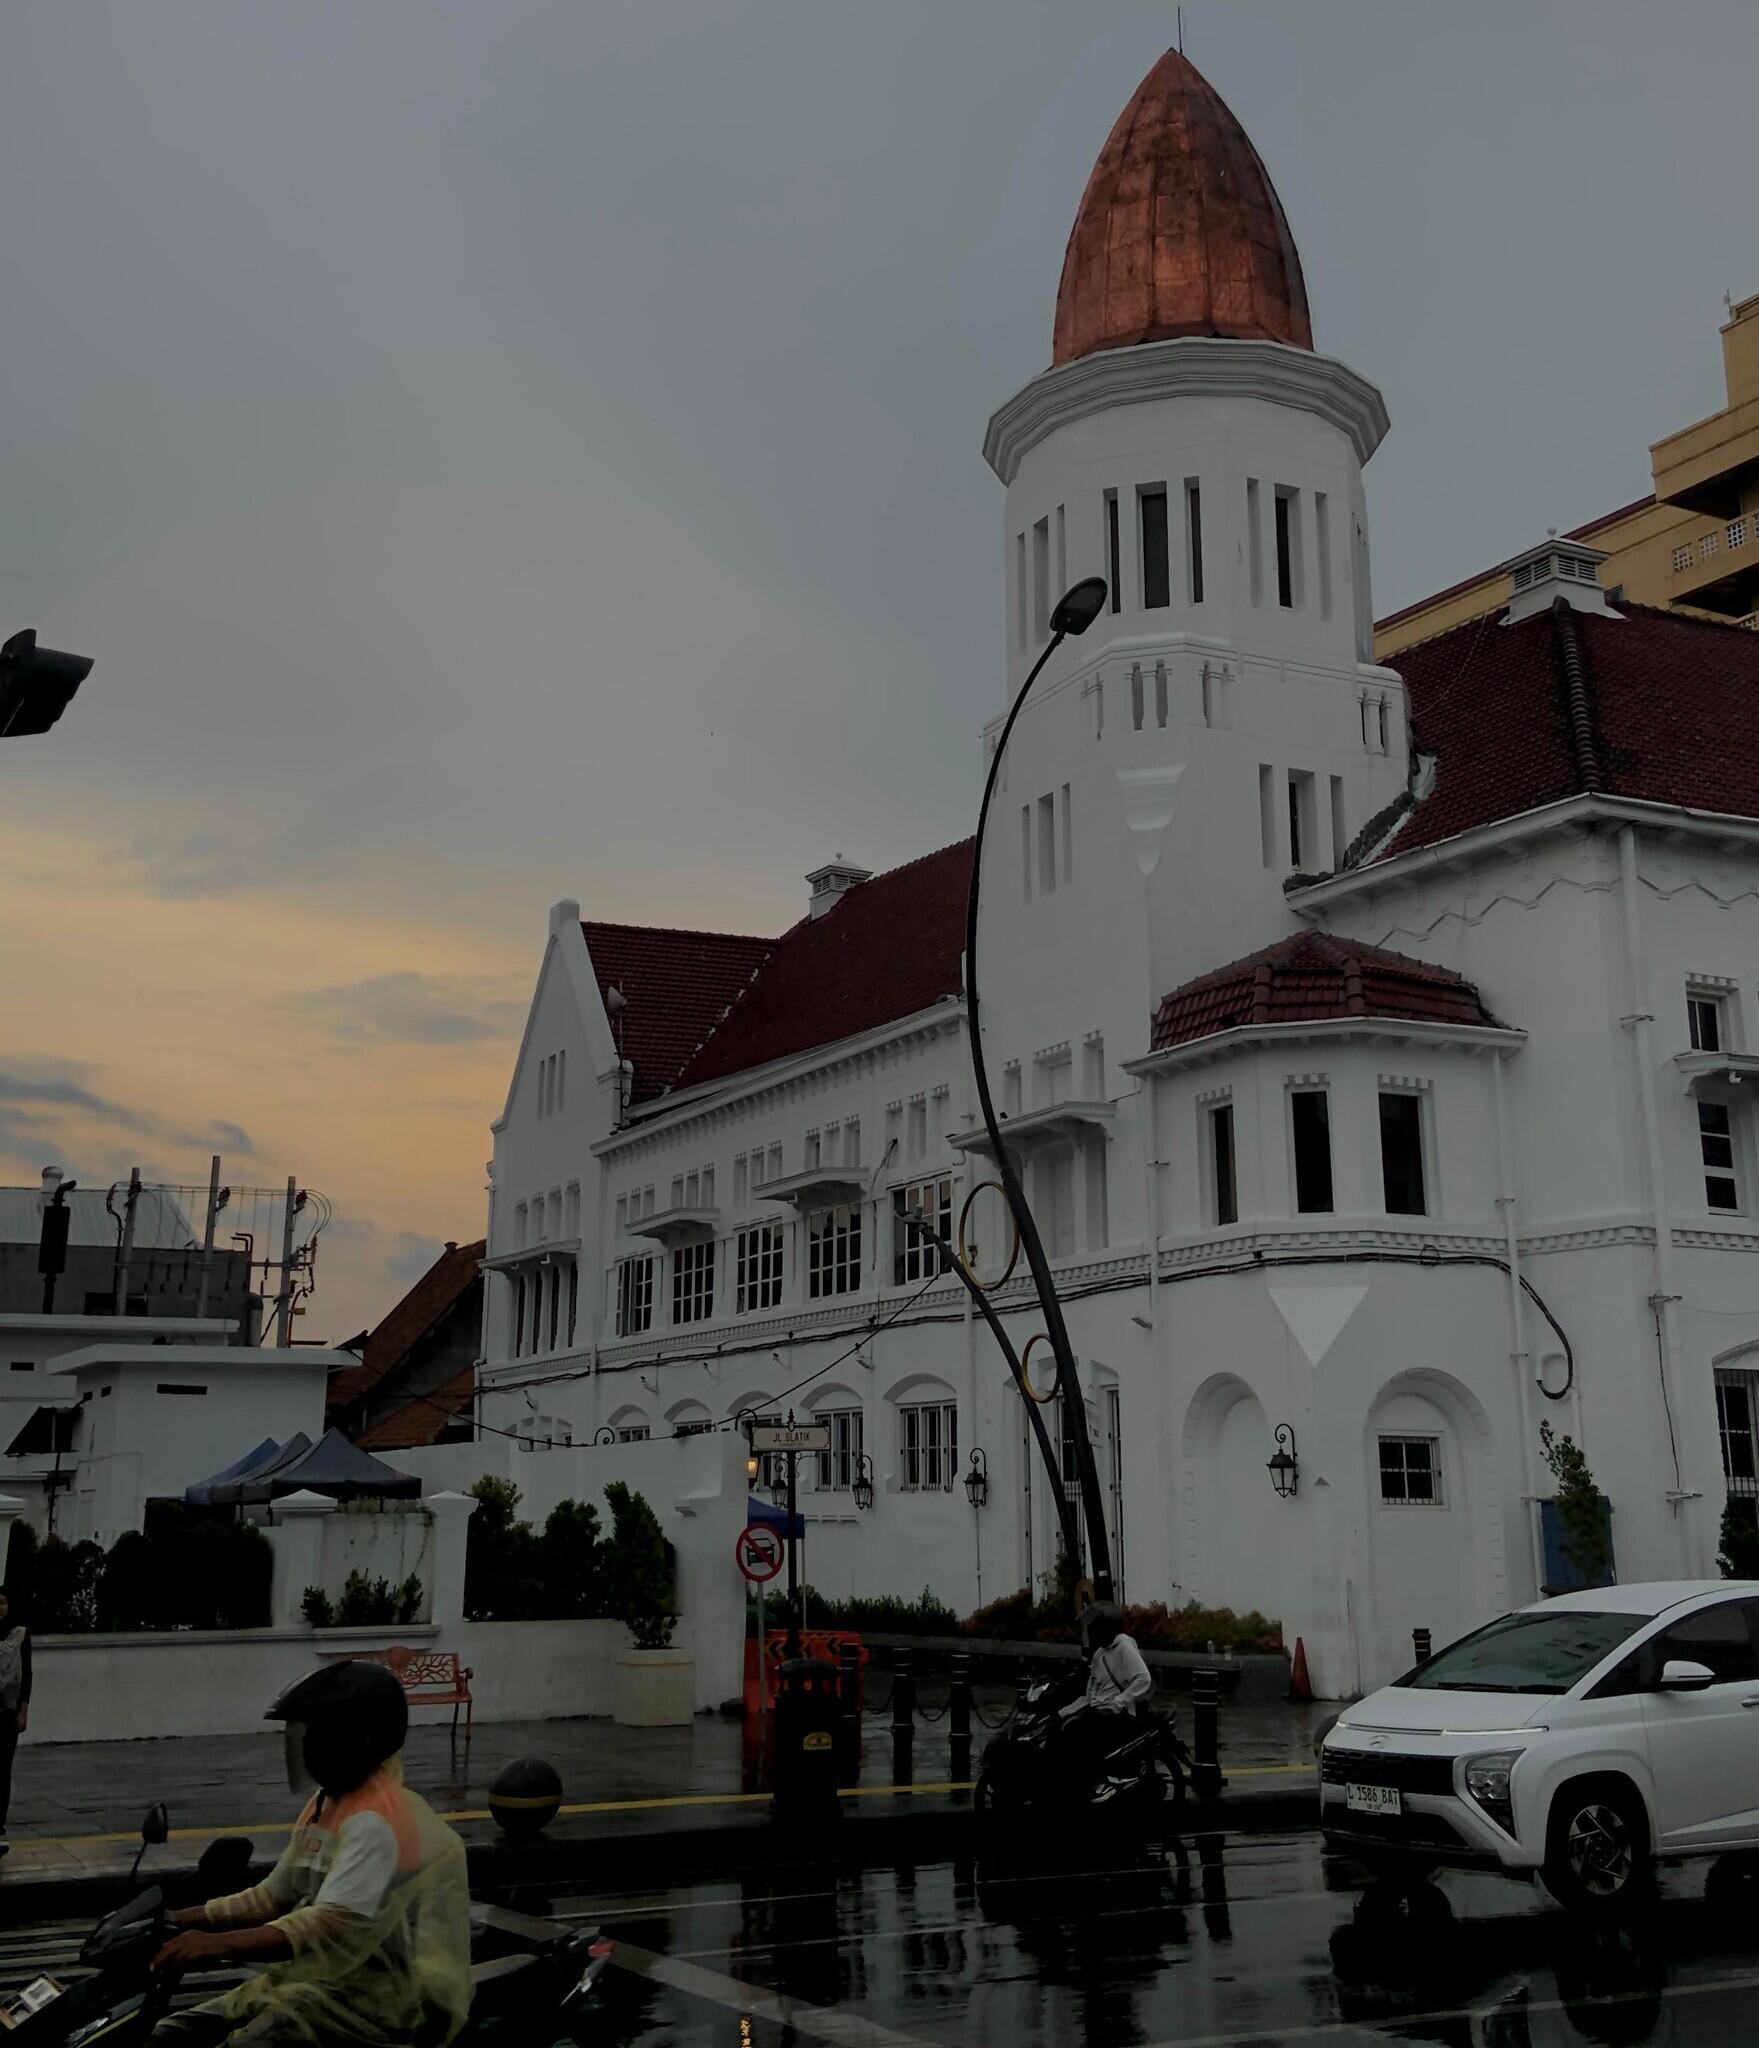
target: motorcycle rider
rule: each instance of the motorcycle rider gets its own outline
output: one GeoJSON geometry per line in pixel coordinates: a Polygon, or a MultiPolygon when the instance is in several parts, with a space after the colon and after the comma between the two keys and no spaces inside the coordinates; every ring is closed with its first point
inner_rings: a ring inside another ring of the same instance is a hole
{"type": "Polygon", "coordinates": [[[1138,1645],[1125,1630],[1123,1613],[1114,1603],[1094,1602],[1083,1612],[1080,1622],[1082,1646],[1090,1665],[1085,1695],[1060,1709],[1059,1749],[1095,1773],[1105,1756],[1130,1734],[1128,1723],[1145,1707],[1152,1690],[1151,1675],[1138,1645]]]}
{"type": "Polygon", "coordinates": [[[290,1790],[311,1792],[280,1860],[263,1884],[173,1914],[180,1931],[154,1958],[154,1969],[221,1961],[266,1963],[268,1967],[225,1995],[162,2021],[151,2039],[196,2048],[219,2042],[246,2048],[445,2048],[466,2022],[471,1998],[469,1898],[464,1844],[402,1780],[401,1755],[409,1722],[402,1684],[384,1665],[347,1659],[319,1668],[284,1691],[264,1718],[282,1723],[290,1790]]]}

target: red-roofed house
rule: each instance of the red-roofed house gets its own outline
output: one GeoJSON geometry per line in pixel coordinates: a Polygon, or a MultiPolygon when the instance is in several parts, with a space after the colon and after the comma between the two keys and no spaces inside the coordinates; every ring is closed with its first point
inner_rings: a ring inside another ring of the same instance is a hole
{"type": "Polygon", "coordinates": [[[331,1372],[327,1391],[326,1424],[343,1429],[362,1448],[377,1451],[455,1441],[471,1434],[482,1323],[484,1240],[468,1244],[448,1243],[431,1266],[365,1338],[359,1364],[331,1372]]]}
{"type": "MultiPolygon", "coordinates": [[[[1610,602],[1584,537],[1554,537],[1511,562],[1506,607],[1377,663],[1363,471],[1389,424],[1378,391],[1315,345],[1299,252],[1264,165],[1202,74],[1172,55],[1146,79],[1098,160],[1064,266],[1046,369],[995,411],[984,451],[1004,490],[1002,642],[984,765],[1017,690],[1044,665],[999,766],[988,818],[975,972],[995,1101],[1062,1295],[1101,1471],[1106,1541],[1126,1597],[1258,1609],[1304,1640],[1319,1689],[1348,1693],[1392,1674],[1420,1626],[1441,1640],[1570,1581],[1539,1426],[1573,1436],[1609,1500],[1621,1579],[1711,1574],[1723,1510],[1754,1515],[1759,1475],[1759,635],[1610,602]],[[1050,645],[1057,594],[1097,573],[1108,595],[1085,637],[1050,645]]],[[[1022,1349],[1042,1324],[996,1199],[971,1076],[964,906],[976,847],[968,839],[873,876],[839,856],[811,874],[804,916],[753,909],[758,938],[615,923],[557,903],[491,1162],[479,1443],[537,1500],[577,1496],[660,1455],[650,1442],[792,1413],[826,1432],[803,1474],[810,1581],[831,1594],[936,1592],[961,1608],[1038,1581],[1056,1565],[1055,1478],[1039,1467],[1021,1398],[959,1280],[904,1219],[917,1210],[960,1243],[1022,1349]]],[[[731,1556],[692,1557],[693,1584],[740,1598],[731,1556]]],[[[666,1526],[685,1549],[702,1498],[681,1481],[666,1526]]]]}

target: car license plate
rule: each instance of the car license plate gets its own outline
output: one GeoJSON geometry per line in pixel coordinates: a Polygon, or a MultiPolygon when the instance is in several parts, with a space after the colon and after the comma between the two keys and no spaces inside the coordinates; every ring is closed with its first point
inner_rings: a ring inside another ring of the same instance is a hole
{"type": "Polygon", "coordinates": [[[1383,1816],[1399,1816],[1402,1811],[1401,1793],[1396,1787],[1355,1784],[1348,1784],[1346,1788],[1346,1809],[1351,1812],[1383,1816]]]}

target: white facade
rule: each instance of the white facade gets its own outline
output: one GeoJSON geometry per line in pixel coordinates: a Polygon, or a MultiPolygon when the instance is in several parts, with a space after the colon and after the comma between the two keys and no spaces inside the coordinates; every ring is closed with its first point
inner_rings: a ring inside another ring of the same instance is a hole
{"type": "MultiPolygon", "coordinates": [[[[349,1355],[318,1348],[264,1349],[211,1344],[150,1344],[98,1343],[62,1356],[51,1369],[86,1410],[76,1454],[66,1461],[75,1475],[55,1532],[69,1541],[92,1540],[106,1547],[124,1532],[141,1529],[147,1500],[180,1496],[186,1488],[235,1462],[268,1436],[284,1442],[302,1431],[314,1441],[322,1434],[327,1375],[350,1361],[349,1355]]],[[[7,1486],[16,1495],[21,1490],[9,1476],[7,1486]]]]}
{"type": "MultiPolygon", "coordinates": [[[[1444,1639],[1540,1590],[1541,1420],[1577,1436],[1611,1502],[1622,1578],[1713,1574],[1724,1488],[1716,1373],[1759,1368],[1759,1145],[1736,1056],[1759,1045],[1759,824],[1583,796],[1394,860],[1346,867],[1344,853],[1408,789],[1422,803],[1430,765],[1411,761],[1404,684],[1374,662],[1362,469],[1386,427],[1378,394],[1338,363],[1277,343],[1185,338],[1098,353],[1045,373],[996,415],[985,450],[1006,487],[1001,713],[1044,643],[1049,605],[1081,575],[1116,583],[1116,607],[1051,660],[1011,740],[987,837],[980,962],[986,1054],[1066,1304],[1108,1498],[1114,1560],[1126,1598],[1259,1608],[1305,1640],[1317,1688],[1337,1694],[1377,1684],[1407,1663],[1413,1627],[1444,1639]],[[1463,974],[1506,1030],[1364,1017],[1232,1031],[1151,1055],[1150,1018],[1168,990],[1308,927],[1366,941],[1463,974]],[[1388,1213],[1381,1098],[1416,1103],[1422,1213],[1388,1213]],[[1303,1211],[1294,1179],[1293,1096],[1319,1092],[1329,1113],[1331,1198],[1303,1211]],[[1699,1101],[1731,1105],[1735,1205],[1709,1209],[1699,1101]],[[1232,1110],[1236,1218],[1220,1217],[1210,1111],[1232,1110]],[[1687,991],[1720,1005],[1723,1058],[1691,1058],[1687,991]],[[1299,1459],[1295,1497],[1276,1497],[1265,1466],[1286,1423],[1299,1459]]],[[[1017,1394],[959,1285],[896,1273],[893,1194],[947,1180],[954,1214],[983,1171],[961,1000],[641,1106],[619,1127],[619,1057],[574,903],[559,903],[493,1159],[481,1422],[534,1440],[531,1462],[609,1474],[632,1437],[725,1423],[745,1409],[847,1417],[874,1469],[875,1507],[856,1513],[842,1456],[808,1497],[807,1577],[828,1593],[935,1591],[961,1609],[1014,1590],[1051,1568],[1055,1518],[1017,1394]],[[834,1203],[860,1215],[860,1260],[845,1291],[813,1293],[804,1218],[834,1203]],[[740,1304],[741,1234],[771,1220],[782,1236],[780,1300],[740,1304]],[[623,1266],[652,1256],[652,1322],[633,1328],[623,1266]],[[989,1505],[974,1511],[959,1483],[974,1448],[988,1461],[989,1505]]],[[[1041,1324],[1020,1278],[995,1297],[1021,1344],[1041,1324]]],[[[860,916],[861,884],[824,914],[860,916]]]]}

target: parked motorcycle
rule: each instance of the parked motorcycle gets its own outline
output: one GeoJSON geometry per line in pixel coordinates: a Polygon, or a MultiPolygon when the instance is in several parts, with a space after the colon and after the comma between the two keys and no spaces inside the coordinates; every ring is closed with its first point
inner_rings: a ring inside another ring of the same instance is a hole
{"type": "MultiPolygon", "coordinates": [[[[461,2044],[521,2044],[521,2048],[561,2048],[593,2039],[600,1981],[614,1950],[596,1932],[474,1901],[471,1908],[473,2001],[461,2044]]],[[[170,1936],[169,1906],[159,1887],[151,1887],[99,1920],[83,1944],[79,1960],[88,1974],[69,1984],[41,1976],[0,2009],[0,2028],[7,2042],[31,2048],[139,2048],[170,2009],[178,1987],[177,1972],[151,1970],[152,1959],[170,1936]]],[[[200,1868],[203,1896],[217,1893],[222,1872],[236,1889],[251,1861],[251,1843],[239,1837],[221,1837],[205,1852],[200,1868]]],[[[143,1850],[167,1838],[164,1809],[156,1806],[143,1825],[143,1850]]]]}
{"type": "Polygon", "coordinates": [[[1075,1664],[1033,1681],[1012,1718],[985,1747],[975,1797],[979,1814],[998,1819],[1031,1808],[1075,1809],[1141,1820],[1160,1815],[1169,1799],[1176,1807],[1185,1797],[1192,1760],[1171,1716],[1146,1708],[1137,1713],[1103,1717],[1117,1722],[1116,1741],[1099,1755],[1085,1749],[1078,1758],[1061,1740],[1064,1726],[1061,1710],[1083,1695],[1086,1681],[1085,1667],[1075,1664]]]}

